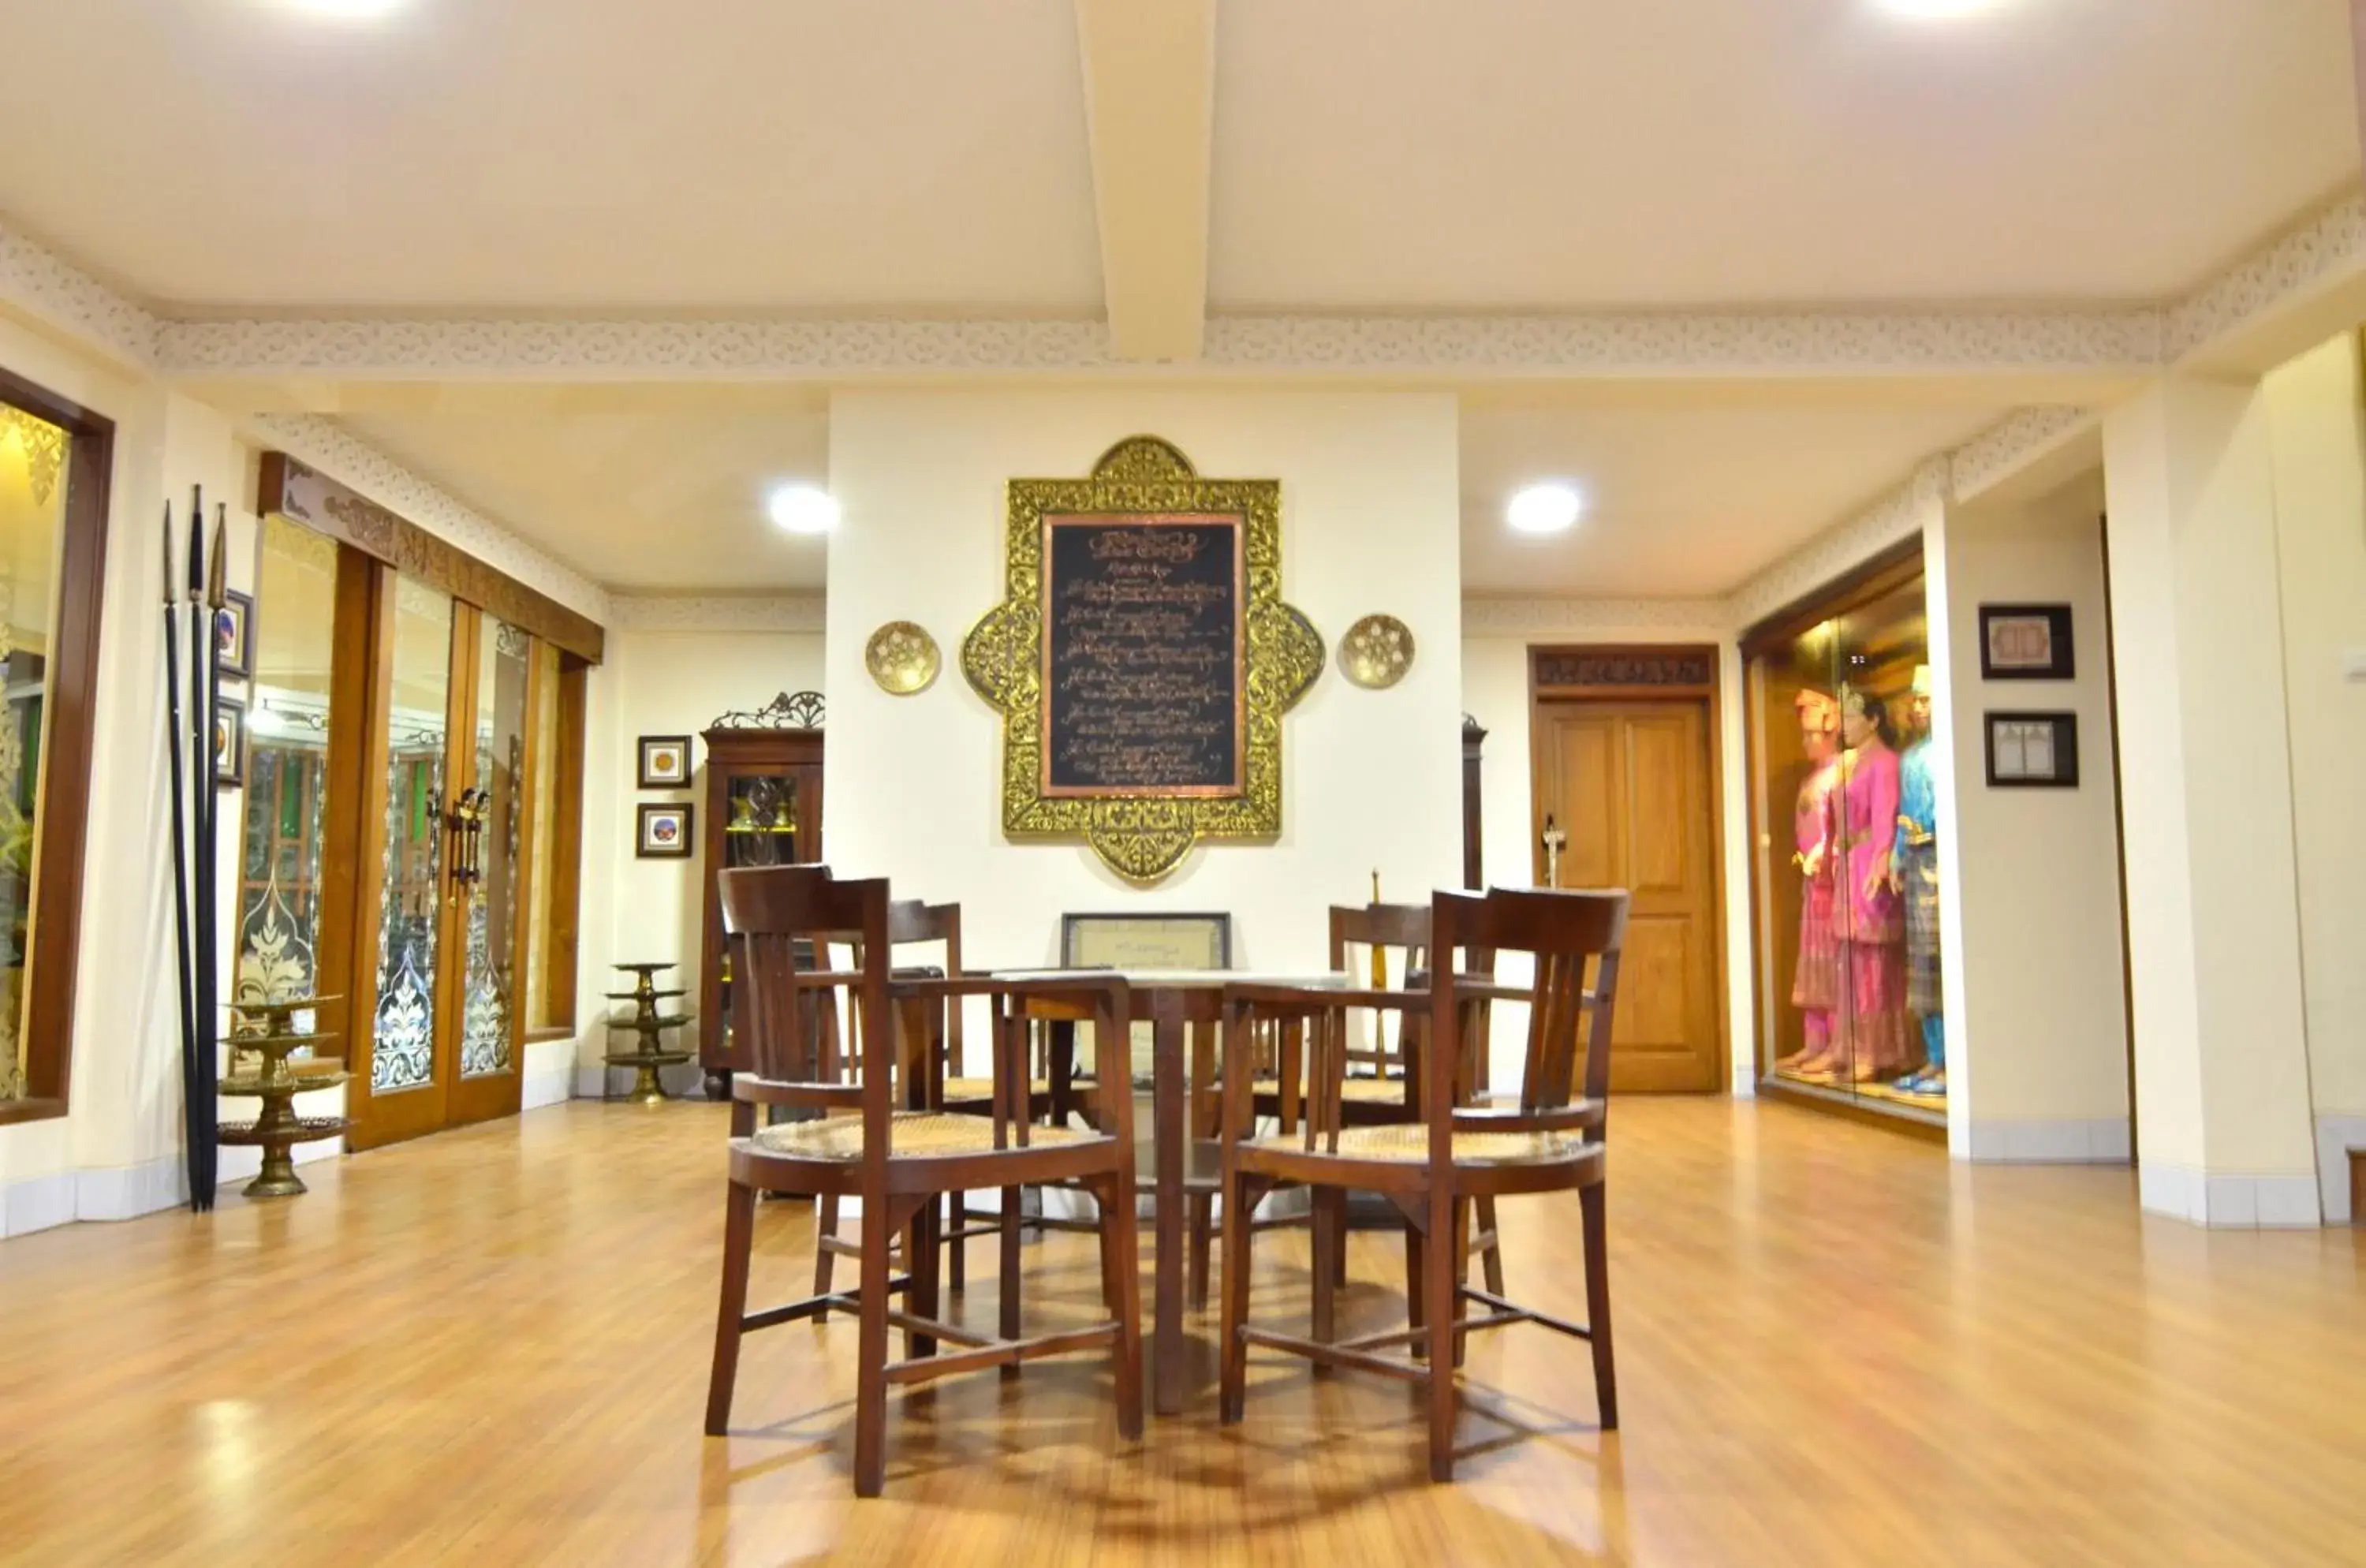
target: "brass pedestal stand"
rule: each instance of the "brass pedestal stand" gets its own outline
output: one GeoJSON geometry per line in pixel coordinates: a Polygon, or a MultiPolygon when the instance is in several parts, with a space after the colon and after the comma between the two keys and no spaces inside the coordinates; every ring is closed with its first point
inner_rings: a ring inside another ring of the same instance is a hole
{"type": "Polygon", "coordinates": [[[659,1014],[659,1001],[686,995],[682,989],[656,989],[654,974],[678,966],[670,963],[618,963],[614,968],[638,976],[633,992],[606,994],[610,999],[633,1001],[637,1006],[633,1018],[610,1021],[610,1029],[634,1031],[638,1040],[634,1051],[608,1053],[603,1059],[609,1066],[635,1068],[637,1076],[631,1090],[622,1098],[646,1104],[659,1104],[670,1099],[659,1079],[659,1069],[692,1061],[690,1052],[664,1050],[660,1032],[692,1022],[690,1016],[659,1014]]]}
{"type": "Polygon", "coordinates": [[[217,1088],[222,1097],[257,1099],[262,1102],[259,1115],[252,1122],[224,1122],[217,1130],[220,1145],[260,1146],[265,1152],[260,1174],[242,1190],[248,1199],[293,1196],[308,1190],[294,1169],[291,1148],[297,1144],[341,1135],[352,1126],[347,1117],[299,1117],[291,1108],[297,1093],[343,1085],[351,1075],[333,1064],[318,1072],[299,1072],[287,1058],[295,1049],[337,1039],[334,1034],[292,1032],[292,1015],[339,998],[306,998],[263,1003],[238,1004],[235,1010],[250,1022],[262,1021],[261,1032],[232,1034],[226,1043],[231,1051],[229,1070],[217,1088]]]}

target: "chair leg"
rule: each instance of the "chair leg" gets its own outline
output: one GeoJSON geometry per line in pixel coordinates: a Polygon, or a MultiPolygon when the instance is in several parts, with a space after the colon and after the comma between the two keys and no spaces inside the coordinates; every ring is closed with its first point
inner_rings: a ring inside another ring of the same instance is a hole
{"type": "Polygon", "coordinates": [[[948,1218],[947,1236],[949,1286],[952,1294],[959,1295],[965,1292],[965,1262],[966,1242],[957,1235],[967,1227],[966,1195],[961,1192],[946,1194],[948,1218]]]}
{"type": "Polygon", "coordinates": [[[1598,1182],[1581,1188],[1589,1326],[1602,1429],[1617,1429],[1618,1422],[1606,1254],[1606,1186],[1598,1182]]]}
{"type": "Polygon", "coordinates": [[[756,1197],[754,1189],[732,1182],[728,1189],[723,1267],[704,1430],[710,1437],[726,1434],[733,1396],[746,1303],[752,1248],[752,1225],[756,1197]]]}
{"type": "MultiPolygon", "coordinates": [[[[836,1235],[839,1215],[838,1197],[833,1194],[825,1194],[817,1199],[816,1249],[814,1293],[817,1298],[831,1294],[835,1255],[824,1243],[836,1235]]],[[[815,1314],[814,1322],[820,1325],[828,1320],[828,1310],[825,1306],[815,1314]]]]}
{"type": "Polygon", "coordinates": [[[1246,1217],[1254,1206],[1245,1179],[1235,1174],[1224,1183],[1223,1196],[1228,1220],[1222,1232],[1223,1249],[1220,1361],[1220,1422],[1226,1425],[1238,1423],[1245,1414],[1246,1344],[1242,1336],[1249,1303],[1252,1239],[1255,1229],[1246,1217]]]}
{"type": "MultiPolygon", "coordinates": [[[[933,1195],[918,1205],[907,1231],[907,1265],[910,1277],[910,1308],[915,1316],[932,1319],[939,1315],[941,1304],[941,1210],[939,1198],[933,1195]]],[[[939,1347],[935,1336],[907,1331],[906,1355],[912,1358],[935,1356],[939,1347]]]]}
{"type": "Polygon", "coordinates": [[[1131,1196],[1113,1176],[1098,1190],[1097,1202],[1100,1213],[1102,1243],[1111,1285],[1110,1311],[1119,1327],[1113,1357],[1119,1429],[1122,1440],[1139,1441],[1144,1430],[1144,1384],[1136,1224],[1131,1196]]]}
{"type": "Polygon", "coordinates": [[[1467,1303],[1460,1290],[1468,1281],[1471,1201],[1459,1198],[1455,1202],[1451,1256],[1454,1290],[1452,1300],[1452,1315],[1457,1326],[1454,1339],[1453,1364],[1458,1370],[1465,1365],[1469,1335],[1459,1326],[1467,1318],[1467,1303]]]}
{"type": "MultiPolygon", "coordinates": [[[[1313,1280],[1312,1337],[1327,1344],[1335,1339],[1335,1259],[1343,1247],[1340,1206],[1333,1201],[1340,1194],[1336,1189],[1316,1188],[1312,1194],[1312,1276],[1313,1280]]],[[[1327,1362],[1314,1360],[1313,1371],[1318,1376],[1332,1370],[1327,1362]]]]}
{"type": "Polygon", "coordinates": [[[858,1497],[877,1497],[884,1488],[888,1308],[891,1270],[886,1195],[879,1191],[864,1192],[861,1220],[858,1384],[855,1415],[854,1491],[858,1497]]]}
{"type": "Polygon", "coordinates": [[[1505,1294],[1500,1235],[1494,1199],[1490,1195],[1476,1199],[1478,1229],[1490,1239],[1482,1255],[1485,1287],[1491,1293],[1500,1297],[1505,1294]]]}
{"type": "MultiPolygon", "coordinates": [[[[1214,1194],[1200,1193],[1189,1198],[1189,1306],[1195,1312],[1204,1312],[1209,1304],[1211,1290],[1210,1269],[1212,1245],[1214,1194]]],[[[1228,1209],[1226,1228],[1230,1229],[1231,1216],[1228,1209]]]]}
{"type": "MultiPolygon", "coordinates": [[[[1000,1263],[998,1329],[1001,1337],[1010,1341],[1020,1337],[1021,1318],[1021,1188],[1007,1187],[1000,1190],[999,1241],[1000,1263]]],[[[1018,1377],[1020,1366],[1016,1362],[1004,1364],[999,1374],[1007,1380],[1018,1377]]]]}
{"type": "MultiPolygon", "coordinates": [[[[1425,1324],[1425,1238],[1418,1225],[1409,1219],[1404,1226],[1407,1323],[1409,1330],[1421,1330],[1425,1324]]],[[[1421,1338],[1415,1338],[1410,1347],[1412,1358],[1419,1361],[1426,1356],[1426,1346],[1421,1338]]]]}
{"type": "Polygon", "coordinates": [[[1457,1284],[1462,1270],[1453,1245],[1456,1202],[1449,1189],[1442,1187],[1428,1197],[1429,1235],[1425,1248],[1423,1290],[1428,1354],[1429,1471],[1434,1483],[1452,1481],[1459,1392],[1453,1368],[1455,1355],[1457,1284]]]}
{"type": "Polygon", "coordinates": [[[1347,1245],[1349,1231],[1347,1221],[1348,1192],[1342,1189],[1332,1190],[1331,1194],[1336,1209],[1335,1230],[1338,1243],[1334,1257],[1334,1285],[1341,1289],[1348,1285],[1347,1245]]]}

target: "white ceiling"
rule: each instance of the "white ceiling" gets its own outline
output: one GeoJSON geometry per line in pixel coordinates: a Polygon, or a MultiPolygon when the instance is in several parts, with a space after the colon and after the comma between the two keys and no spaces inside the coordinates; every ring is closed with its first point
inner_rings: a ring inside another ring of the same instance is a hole
{"type": "Polygon", "coordinates": [[[2349,18],[2343,0],[2000,0],[1993,14],[1942,21],[1903,19],[1876,0],[1508,0],[1443,6],[1433,0],[1335,0],[1331,4],[1230,4],[1220,28],[1211,295],[1217,308],[1481,308],[2157,298],[2186,289],[2358,175],[2349,18]]]}
{"type": "Polygon", "coordinates": [[[791,480],[828,483],[828,431],[825,396],[807,389],[716,389],[579,397],[530,390],[474,395],[445,405],[342,415],[344,426],[595,581],[644,592],[821,590],[827,554],[822,539],[788,535],[768,522],[763,502],[773,486],[791,480]]]}
{"type": "MultiPolygon", "coordinates": [[[[1655,304],[2156,297],[2180,290],[2356,175],[2347,12],[2340,0],[2000,0],[1995,14],[1939,23],[1901,20],[1876,0],[1229,0],[1218,9],[1210,268],[1217,307],[1498,309],[1655,304]]],[[[182,306],[1099,312],[1101,276],[1074,0],[411,0],[395,17],[364,24],[301,14],[291,0],[76,0],[10,6],[0,118],[0,212],[144,296],[182,306]]]]}
{"type": "Polygon", "coordinates": [[[1956,446],[2003,418],[2006,409],[1980,405],[1763,400],[1684,404],[1667,400],[1625,405],[1555,396],[1465,397],[1461,426],[1462,564],[1465,591],[1482,594],[1598,598],[1720,596],[1889,489],[1925,457],[1956,446]],[[1505,502],[1518,488],[1543,479],[1572,481],[1587,499],[1587,513],[1572,532],[1542,538],[1515,535],[1504,523],[1505,502]]]}

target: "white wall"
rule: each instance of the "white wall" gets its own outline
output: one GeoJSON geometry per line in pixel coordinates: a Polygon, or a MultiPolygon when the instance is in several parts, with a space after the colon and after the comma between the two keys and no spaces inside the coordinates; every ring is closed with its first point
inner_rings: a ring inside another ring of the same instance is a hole
{"type": "Polygon", "coordinates": [[[1375,868],[1391,897],[1459,885],[1461,681],[1456,411],[1448,395],[1095,391],[1087,393],[842,392],[832,398],[830,475],[843,517],[829,556],[828,810],[831,863],[844,875],[888,874],[897,894],[963,902],[965,958],[986,965],[1052,961],[1063,911],[1145,908],[1232,910],[1238,964],[1269,970],[1320,966],[1325,953],[1325,907],[1366,900],[1375,868]],[[1285,592],[1332,644],[1358,615],[1387,611],[1411,627],[1420,654],[1406,680],[1385,693],[1355,689],[1331,665],[1283,723],[1285,822],[1278,843],[1203,846],[1155,888],[1129,886],[1080,844],[1008,841],[1000,823],[1000,717],[959,675],[959,646],[973,624],[1002,596],[1006,482],[1014,477],[1083,476],[1111,444],[1144,431],[1172,440],[1207,477],[1280,479],[1285,592]],[[949,667],[929,692],[905,699],[880,693],[862,671],[863,642],[882,621],[916,620],[938,637],[949,667]]]}
{"type": "MultiPolygon", "coordinates": [[[[589,1095],[603,1089],[602,1055],[626,1043],[625,1036],[612,1037],[601,1021],[630,1008],[603,999],[625,980],[608,966],[614,962],[675,960],[682,964],[671,980],[695,992],[702,942],[703,854],[689,860],[643,860],[635,855],[636,807],[642,802],[691,802],[704,810],[704,744],[693,739],[697,773],[689,790],[644,791],[637,787],[637,738],[643,735],[698,735],[727,711],[760,709],[780,693],[824,689],[823,636],[810,632],[620,629],[608,637],[606,667],[595,673],[587,732],[585,917],[579,958],[578,1092],[589,1095]],[[596,822],[592,797],[603,803],[596,822]]],[[[685,1084],[696,1077],[693,1068],[677,1074],[685,1084]]],[[[694,1050],[695,1028],[683,1032],[694,1050]]]]}
{"type": "Polygon", "coordinates": [[[1942,754],[1942,886],[1950,1066],[1950,1144],[1958,1156],[1985,1160],[2124,1161],[2130,1156],[2130,1117],[2116,812],[2100,484],[2091,478],[2034,502],[2002,502],[1952,511],[1926,542],[1934,613],[1932,625],[1942,754]],[[2075,790],[1991,788],[1985,782],[1984,715],[1989,710],[2075,711],[2079,728],[2080,783],[2075,790]],[[2070,605],[2076,674],[2071,682],[1993,682],[1981,679],[1978,606],[2032,603],[2070,605]]]}
{"type": "Polygon", "coordinates": [[[2348,333],[2270,374],[2264,382],[2273,460],[2301,935],[2303,984],[2322,1195],[2329,1221],[2351,1219],[2346,1150],[2366,1145],[2366,680],[2347,672],[2350,661],[2366,658],[2366,443],[2361,443],[2359,339],[2348,333]]]}
{"type": "MultiPolygon", "coordinates": [[[[1555,629],[1467,631],[1462,647],[1462,706],[1488,730],[1482,777],[1482,871],[1489,886],[1523,886],[1535,883],[1528,649],[1536,645],[1700,644],[1719,648],[1720,834],[1725,898],[1722,931],[1729,1081],[1735,1095],[1755,1094],[1753,1007],[1750,942],[1748,824],[1741,665],[1731,626],[1706,615],[1693,625],[1671,624],[1655,617],[1621,618],[1614,605],[1600,610],[1581,602],[1555,606],[1555,629]]],[[[1515,1088],[1526,1009],[1498,1009],[1491,1068],[1499,1090],[1515,1088]]],[[[1508,955],[1503,976],[1517,981],[1525,960],[1508,955]]]]}

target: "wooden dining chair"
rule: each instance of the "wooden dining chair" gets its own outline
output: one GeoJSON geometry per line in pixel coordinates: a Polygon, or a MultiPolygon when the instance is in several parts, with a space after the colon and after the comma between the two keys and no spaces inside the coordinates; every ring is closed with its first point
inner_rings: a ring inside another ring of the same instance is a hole
{"type": "MultiPolygon", "coordinates": [[[[1017,1013],[1038,992],[1088,1004],[1095,1019],[1123,1020],[1130,1009],[1122,981],[1111,976],[1007,982],[971,976],[893,980],[885,881],[835,881],[825,865],[726,870],[717,880],[754,1072],[734,1075],[724,1262],[704,1430],[719,1437],[727,1428],[741,1340],[746,1332],[842,1309],[859,1317],[853,1484],[859,1497],[883,1490],[887,1386],[1107,1346],[1112,1358],[1119,1432],[1127,1441],[1140,1437],[1143,1398],[1136,1246],[1130,1202],[1134,1173],[1131,1096],[1117,1095],[1097,1108],[1106,1132],[1031,1125],[1017,1013]],[[1101,1272],[1110,1321],[1029,1339],[1008,1331],[995,1338],[938,1320],[937,1201],[946,1193],[1065,1180],[1082,1181],[1102,1198],[1101,1272]],[[757,1193],[762,1190],[861,1199],[860,1287],[853,1295],[825,1293],[750,1314],[747,1304],[757,1193]],[[890,1047],[898,1003],[950,1002],[968,995],[987,997],[993,1021],[996,1113],[984,1117],[898,1106],[908,1095],[908,1054],[890,1047]],[[823,1070],[817,1011],[844,1007],[867,1043],[854,1083],[823,1070]],[[758,1106],[786,1105],[824,1112],[819,1118],[759,1126],[758,1106]],[[859,957],[852,971],[822,970],[814,956],[851,939],[859,957]],[[907,1224],[916,1230],[905,1276],[892,1273],[890,1238],[907,1224]],[[905,1331],[907,1357],[889,1360],[889,1327],[905,1331]],[[961,1348],[941,1356],[939,1340],[961,1348]]],[[[1103,1054],[1110,1082],[1124,1084],[1121,1063],[1103,1054]]],[[[1122,1037],[1115,1023],[1095,1029],[1096,1041],[1122,1037]]]]}
{"type": "Polygon", "coordinates": [[[1438,893],[1432,909],[1433,953],[1476,949],[1531,953],[1537,967],[1521,1090],[1515,1105],[1462,1105],[1455,1092],[1461,1056],[1457,993],[1470,984],[1441,964],[1424,994],[1244,985],[1226,988],[1226,1078],[1222,1141],[1226,1213],[1247,1213],[1279,1184],[1383,1192],[1406,1222],[1409,1327],[1338,1341],[1334,1335],[1331,1258],[1343,1239],[1317,1203],[1312,1335],[1291,1336],[1249,1323],[1252,1226],[1227,1227],[1223,1236],[1221,1420],[1243,1418],[1248,1347],[1283,1348],[1324,1363],[1386,1373],[1427,1383],[1431,1475],[1441,1482],[1453,1477],[1459,1347],[1469,1332],[1530,1322],[1591,1341],[1602,1427],[1617,1426],[1606,1251],[1604,1134],[1615,995],[1628,909],[1627,893],[1492,890],[1483,895],[1438,893]],[[1581,1201],[1588,1315],[1583,1324],[1515,1303],[1498,1292],[1465,1285],[1470,1204],[1477,1199],[1575,1189],[1581,1201]],[[1347,1008],[1427,1010],[1427,1039],[1459,1047],[1421,1052],[1422,1120],[1414,1124],[1357,1125],[1344,1116],[1347,1008]],[[1256,1136],[1246,1071],[1257,1026],[1290,1017],[1304,1021],[1308,1054],[1306,1113],[1297,1132],[1256,1136]],[[1398,1345],[1414,1353],[1406,1361],[1379,1352],[1398,1345]]]}

